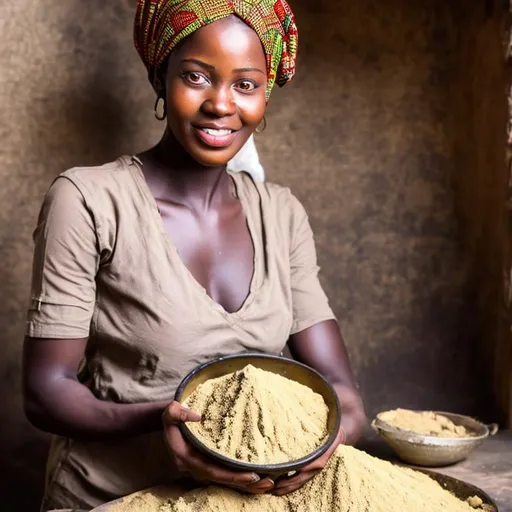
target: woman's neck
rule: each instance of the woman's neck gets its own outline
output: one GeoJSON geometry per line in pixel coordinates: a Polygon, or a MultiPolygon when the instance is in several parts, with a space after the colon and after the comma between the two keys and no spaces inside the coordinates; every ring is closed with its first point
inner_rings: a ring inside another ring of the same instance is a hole
{"type": "Polygon", "coordinates": [[[221,202],[232,195],[232,183],[226,171],[226,166],[212,167],[203,166],[192,158],[183,148],[173,135],[166,130],[162,139],[156,146],[140,155],[143,166],[142,171],[152,193],[157,200],[183,205],[198,211],[204,211],[221,202]]]}

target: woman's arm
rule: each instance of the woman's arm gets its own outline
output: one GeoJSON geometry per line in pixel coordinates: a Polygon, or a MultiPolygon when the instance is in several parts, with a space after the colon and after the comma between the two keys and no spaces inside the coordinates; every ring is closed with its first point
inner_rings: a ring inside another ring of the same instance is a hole
{"type": "Polygon", "coordinates": [[[268,491],[273,487],[273,482],[268,479],[262,479],[250,472],[236,472],[218,465],[196,451],[184,440],[178,427],[181,421],[199,421],[200,416],[171,401],[134,404],[118,404],[97,399],[87,387],[77,381],[77,370],[84,354],[87,339],[56,339],[26,338],[24,345],[23,370],[23,392],[25,413],[30,422],[38,428],[54,434],[87,441],[111,441],[161,430],[177,474],[243,489],[246,492],[258,494],[268,491]]]}
{"type": "Polygon", "coordinates": [[[27,417],[36,427],[53,434],[93,441],[133,436],[162,429],[161,417],[167,403],[118,404],[97,399],[77,378],[78,367],[83,358],[96,299],[96,279],[100,266],[100,258],[103,247],[92,210],[78,186],[67,177],[60,177],[52,184],[43,202],[34,236],[35,245],[31,295],[32,301],[28,314],[27,335],[25,339],[22,370],[24,406],[27,417]]]}
{"type": "Polygon", "coordinates": [[[290,351],[295,359],[313,368],[326,377],[336,390],[340,402],[342,413],[342,425],[345,435],[344,444],[355,444],[362,434],[367,422],[363,404],[351,368],[347,350],[338,324],[334,319],[320,323],[291,336],[289,342],[290,351]]]}
{"type": "Polygon", "coordinates": [[[89,441],[97,441],[124,438],[162,430],[162,414],[171,401],[133,404],[120,404],[97,399],[88,388],[80,383],[77,378],[78,367],[83,358],[87,339],[47,339],[26,337],[24,344],[22,373],[24,408],[27,418],[35,427],[53,434],[89,441]]]}

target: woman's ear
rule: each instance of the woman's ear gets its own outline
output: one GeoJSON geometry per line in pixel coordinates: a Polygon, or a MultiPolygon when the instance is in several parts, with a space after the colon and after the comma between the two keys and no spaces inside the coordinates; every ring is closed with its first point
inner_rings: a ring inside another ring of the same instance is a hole
{"type": "Polygon", "coordinates": [[[154,75],[152,82],[153,90],[154,88],[155,92],[159,98],[164,98],[165,100],[166,93],[165,80],[161,73],[157,71],[154,75]]]}
{"type": "Polygon", "coordinates": [[[158,68],[153,71],[153,76],[150,76],[150,81],[157,96],[165,99],[166,95],[167,72],[168,70],[168,59],[158,68]]]}

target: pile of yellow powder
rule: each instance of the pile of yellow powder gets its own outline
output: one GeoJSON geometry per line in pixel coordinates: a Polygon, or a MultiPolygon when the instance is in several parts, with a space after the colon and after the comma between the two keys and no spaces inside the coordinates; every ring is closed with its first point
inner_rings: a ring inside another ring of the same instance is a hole
{"type": "Polygon", "coordinates": [[[378,414],[379,419],[394,427],[424,435],[448,438],[457,438],[470,437],[474,434],[462,426],[455,425],[449,418],[431,411],[422,411],[420,412],[402,409],[397,409],[378,414]]]}
{"type": "Polygon", "coordinates": [[[321,395],[313,392],[310,388],[276,374],[248,365],[240,371],[207,381],[199,386],[188,398],[185,403],[190,409],[202,415],[202,422],[198,423],[190,422],[186,424],[197,438],[212,450],[231,458],[254,464],[273,464],[293,461],[308,455],[324,443],[328,436],[327,423],[329,411],[321,395]]]}
{"type": "Polygon", "coordinates": [[[436,482],[424,474],[374,458],[352,447],[340,446],[322,472],[296,492],[282,497],[277,497],[270,494],[262,495],[249,495],[225,488],[211,486],[191,491],[176,499],[155,496],[150,493],[139,495],[112,509],[108,512],[302,512],[466,512],[485,511],[479,506],[483,503],[476,496],[465,502],[460,500],[445,490],[436,482]],[[474,507],[468,503],[474,503],[474,507]]]}
{"type": "MultiPolygon", "coordinates": [[[[368,512],[472,512],[486,510],[478,496],[463,502],[425,474],[380,460],[349,446],[339,446],[323,471],[296,492],[279,498],[271,494],[247,495],[225,487],[209,486],[186,492],[177,492],[170,487],[163,492],[139,493],[112,507],[108,512],[368,512]]],[[[193,410],[203,415],[203,423],[188,423],[189,428],[209,447],[228,456],[253,463],[268,463],[294,460],[308,454],[325,440],[328,411],[323,399],[310,389],[278,375],[248,366],[242,370],[226,376],[208,381],[197,388],[185,403],[193,410]]]]}

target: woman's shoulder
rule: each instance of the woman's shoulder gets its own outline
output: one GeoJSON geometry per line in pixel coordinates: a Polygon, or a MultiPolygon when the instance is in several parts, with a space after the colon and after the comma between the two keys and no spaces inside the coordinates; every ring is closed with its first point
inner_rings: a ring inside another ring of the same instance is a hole
{"type": "Polygon", "coordinates": [[[116,219],[116,213],[119,209],[119,205],[136,202],[136,198],[140,197],[136,183],[133,176],[135,162],[132,157],[122,157],[102,165],[74,167],[63,172],[52,181],[45,195],[40,215],[48,215],[57,208],[59,212],[66,211],[87,213],[103,224],[112,223],[112,219],[116,219]]]}
{"type": "Polygon", "coordinates": [[[118,205],[136,201],[141,195],[137,184],[136,173],[139,172],[134,157],[122,156],[113,161],[97,166],[79,166],[71,168],[58,175],[52,183],[48,191],[47,196],[69,193],[70,188],[76,189],[76,197],[93,213],[108,215],[115,213],[118,205]]]}
{"type": "Polygon", "coordinates": [[[101,165],[93,166],[79,166],[73,167],[61,173],[57,178],[66,178],[80,188],[84,187],[88,189],[101,189],[111,186],[121,186],[123,182],[131,177],[130,168],[133,163],[132,157],[122,156],[114,160],[101,165]]]}

